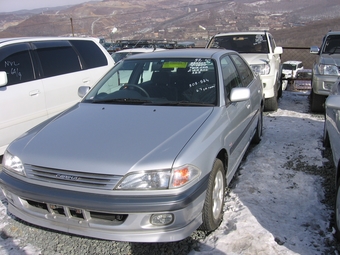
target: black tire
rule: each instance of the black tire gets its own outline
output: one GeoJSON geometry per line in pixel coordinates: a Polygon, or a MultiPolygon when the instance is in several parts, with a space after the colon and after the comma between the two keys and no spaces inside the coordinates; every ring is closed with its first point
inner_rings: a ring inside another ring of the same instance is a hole
{"type": "Polygon", "coordinates": [[[277,111],[278,107],[278,99],[276,95],[274,97],[270,98],[266,98],[264,102],[264,110],[267,111],[277,111]]]}
{"type": "Polygon", "coordinates": [[[336,197],[335,208],[334,210],[335,214],[335,227],[336,231],[335,236],[338,241],[340,241],[340,178],[337,183],[336,197]]]}
{"type": "Polygon", "coordinates": [[[202,224],[199,229],[204,231],[209,232],[213,231],[218,228],[223,218],[224,199],[225,193],[225,184],[226,184],[224,167],[222,162],[220,159],[216,159],[209,177],[208,187],[207,188],[205,201],[202,212],[202,224]]]}
{"type": "Polygon", "coordinates": [[[326,129],[326,119],[324,123],[324,127],[323,142],[323,146],[326,148],[330,148],[330,142],[328,133],[326,129]]]}
{"type": "Polygon", "coordinates": [[[312,112],[319,113],[324,112],[324,105],[326,97],[326,96],[315,94],[312,88],[310,95],[310,107],[312,112]]]}
{"type": "Polygon", "coordinates": [[[261,107],[258,120],[256,131],[252,139],[252,143],[255,144],[259,144],[262,138],[263,126],[263,108],[261,107]]]}

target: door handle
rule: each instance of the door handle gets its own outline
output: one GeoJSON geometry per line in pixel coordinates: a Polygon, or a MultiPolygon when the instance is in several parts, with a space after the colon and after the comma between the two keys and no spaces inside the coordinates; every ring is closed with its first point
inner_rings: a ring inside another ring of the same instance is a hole
{"type": "Polygon", "coordinates": [[[31,96],[35,96],[40,94],[40,91],[38,90],[32,90],[34,91],[30,91],[29,94],[31,96]]]}
{"type": "Polygon", "coordinates": [[[84,80],[83,78],[83,83],[86,84],[90,82],[90,79],[89,78],[85,78],[84,80]]]}

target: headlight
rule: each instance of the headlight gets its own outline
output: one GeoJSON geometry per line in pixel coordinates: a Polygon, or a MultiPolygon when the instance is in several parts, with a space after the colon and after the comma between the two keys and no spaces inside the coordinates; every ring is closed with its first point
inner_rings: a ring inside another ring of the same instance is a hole
{"type": "Polygon", "coordinates": [[[339,75],[339,71],[337,66],[333,65],[329,65],[319,64],[318,67],[319,73],[323,75],[337,75],[335,76],[339,75]]]}
{"type": "Polygon", "coordinates": [[[13,155],[6,151],[4,155],[3,156],[3,161],[2,163],[4,168],[8,170],[24,176],[25,176],[24,166],[23,165],[21,161],[18,157],[13,155]]]}
{"type": "Polygon", "coordinates": [[[131,173],[125,176],[121,182],[116,189],[131,190],[142,190],[163,189],[167,189],[169,185],[169,183],[171,172],[170,170],[163,170],[159,171],[150,171],[131,173]]]}
{"type": "Polygon", "coordinates": [[[262,75],[268,75],[270,72],[270,65],[268,64],[259,64],[257,65],[250,65],[254,72],[259,74],[262,75]]]}
{"type": "Polygon", "coordinates": [[[195,167],[190,165],[186,165],[181,167],[170,170],[148,171],[132,173],[127,174],[122,180],[119,184],[116,189],[125,190],[152,190],[165,189],[178,188],[183,186],[189,183],[194,180],[200,176],[200,171],[195,167]]]}

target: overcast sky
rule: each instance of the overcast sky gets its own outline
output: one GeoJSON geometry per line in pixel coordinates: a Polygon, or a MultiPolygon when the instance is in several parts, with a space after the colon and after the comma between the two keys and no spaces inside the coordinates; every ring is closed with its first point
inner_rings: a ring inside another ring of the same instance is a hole
{"type": "MultiPolygon", "coordinates": [[[[85,2],[89,2],[91,0],[60,0],[56,1],[52,0],[17,0],[13,1],[7,0],[0,0],[0,12],[11,12],[26,9],[30,10],[32,9],[48,7],[53,7],[67,5],[73,5],[85,2]]],[[[93,0],[96,1],[100,1],[98,0],[93,0]]]]}

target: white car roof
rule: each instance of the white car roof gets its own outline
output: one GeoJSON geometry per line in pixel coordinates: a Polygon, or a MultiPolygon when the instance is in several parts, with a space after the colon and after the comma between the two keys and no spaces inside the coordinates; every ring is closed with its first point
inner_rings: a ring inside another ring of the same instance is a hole
{"type": "Polygon", "coordinates": [[[302,63],[302,61],[299,61],[294,60],[290,61],[286,61],[282,64],[289,64],[296,65],[302,63]]]}

